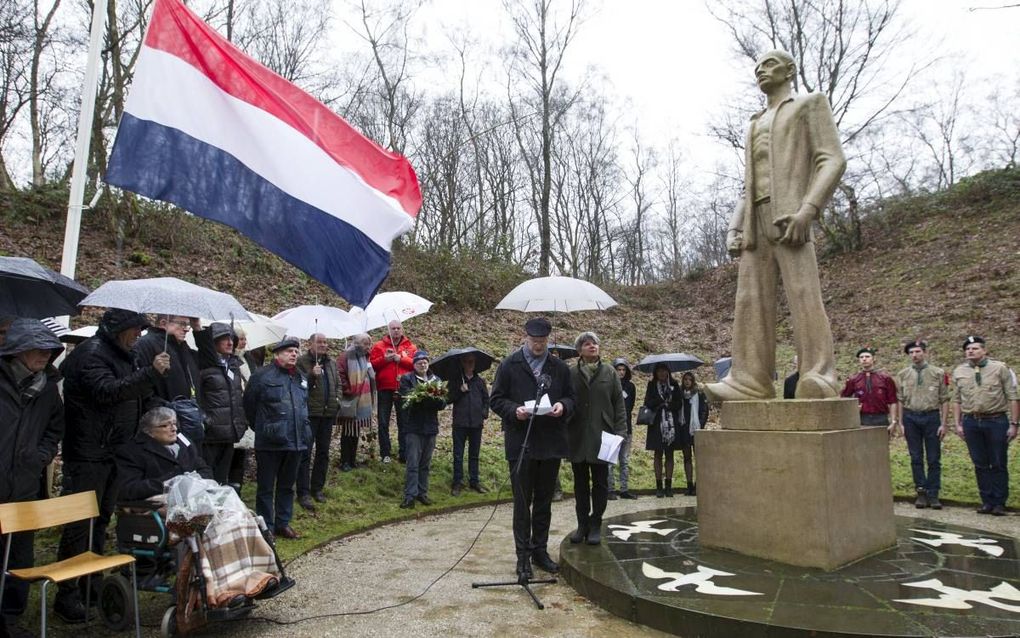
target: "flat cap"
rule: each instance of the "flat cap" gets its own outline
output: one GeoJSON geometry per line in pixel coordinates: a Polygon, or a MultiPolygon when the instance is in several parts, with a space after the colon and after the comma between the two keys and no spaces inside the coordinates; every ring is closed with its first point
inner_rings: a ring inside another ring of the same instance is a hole
{"type": "Polygon", "coordinates": [[[418,362],[420,360],[430,360],[429,352],[420,349],[415,352],[412,359],[414,363],[418,362]]]}
{"type": "Polygon", "coordinates": [[[285,336],[283,339],[271,347],[271,351],[274,353],[287,348],[300,348],[300,341],[295,337],[285,336]]]}
{"type": "Polygon", "coordinates": [[[525,323],[525,331],[528,336],[537,337],[546,337],[551,333],[552,327],[548,319],[541,317],[530,319],[525,323]]]}
{"type": "Polygon", "coordinates": [[[964,340],[962,347],[965,350],[967,346],[976,343],[984,345],[986,340],[983,337],[975,335],[970,335],[964,340]]]}

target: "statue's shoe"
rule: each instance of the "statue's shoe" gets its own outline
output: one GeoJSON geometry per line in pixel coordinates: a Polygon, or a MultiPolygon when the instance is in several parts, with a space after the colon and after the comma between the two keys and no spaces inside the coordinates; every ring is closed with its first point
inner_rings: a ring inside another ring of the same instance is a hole
{"type": "Polygon", "coordinates": [[[830,381],[822,377],[815,375],[801,377],[796,388],[795,398],[800,399],[821,399],[832,398],[838,396],[838,390],[834,381],[830,381]]]}
{"type": "Polygon", "coordinates": [[[735,401],[764,400],[768,400],[774,398],[774,393],[753,393],[736,388],[726,380],[718,382],[704,385],[705,392],[710,401],[716,402],[735,401]]]}

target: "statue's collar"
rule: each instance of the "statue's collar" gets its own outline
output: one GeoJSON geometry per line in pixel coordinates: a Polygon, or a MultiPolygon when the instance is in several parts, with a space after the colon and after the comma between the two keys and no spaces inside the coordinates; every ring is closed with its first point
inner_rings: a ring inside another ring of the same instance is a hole
{"type": "MultiPolygon", "coordinates": [[[[767,111],[767,108],[759,111],[751,116],[751,121],[755,121],[762,115],[767,111]]],[[[782,101],[781,101],[777,107],[781,106],[786,103],[793,100],[795,97],[795,95],[791,94],[782,101]]]]}

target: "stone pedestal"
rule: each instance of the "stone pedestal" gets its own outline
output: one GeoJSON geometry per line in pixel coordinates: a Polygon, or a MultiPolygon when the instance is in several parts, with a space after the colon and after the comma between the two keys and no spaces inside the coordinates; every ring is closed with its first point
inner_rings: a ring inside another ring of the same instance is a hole
{"type": "Polygon", "coordinates": [[[720,548],[793,565],[831,570],[890,547],[896,542],[886,428],[861,428],[856,399],[724,402],[720,430],[703,430],[696,433],[699,543],[704,547],[720,548]]]}

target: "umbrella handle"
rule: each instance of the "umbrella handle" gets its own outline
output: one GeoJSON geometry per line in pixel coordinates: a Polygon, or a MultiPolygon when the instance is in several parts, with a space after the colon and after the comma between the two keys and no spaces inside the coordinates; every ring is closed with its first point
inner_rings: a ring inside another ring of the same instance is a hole
{"type": "Polygon", "coordinates": [[[168,337],[168,332],[164,330],[164,342],[163,353],[167,353],[168,337]]]}

